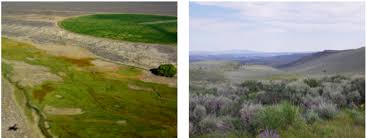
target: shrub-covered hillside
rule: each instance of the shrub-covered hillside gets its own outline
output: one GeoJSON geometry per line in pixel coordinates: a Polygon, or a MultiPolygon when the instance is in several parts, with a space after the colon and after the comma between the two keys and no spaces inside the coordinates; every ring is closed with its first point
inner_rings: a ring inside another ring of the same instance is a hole
{"type": "Polygon", "coordinates": [[[223,84],[210,87],[190,85],[190,135],[194,137],[243,137],[255,137],[261,135],[268,135],[284,137],[364,137],[364,123],[365,81],[363,77],[353,77],[351,78],[339,75],[320,78],[309,78],[293,80],[246,81],[238,85],[230,84],[223,84]]]}

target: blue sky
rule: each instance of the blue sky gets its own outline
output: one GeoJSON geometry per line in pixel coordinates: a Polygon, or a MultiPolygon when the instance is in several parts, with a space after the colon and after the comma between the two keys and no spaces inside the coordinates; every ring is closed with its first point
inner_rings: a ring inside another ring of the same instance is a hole
{"type": "Polygon", "coordinates": [[[365,4],[361,2],[190,2],[190,51],[211,51],[238,50],[248,50],[270,52],[290,52],[313,51],[319,51],[327,49],[346,49],[357,48],[365,46],[365,4]]]}

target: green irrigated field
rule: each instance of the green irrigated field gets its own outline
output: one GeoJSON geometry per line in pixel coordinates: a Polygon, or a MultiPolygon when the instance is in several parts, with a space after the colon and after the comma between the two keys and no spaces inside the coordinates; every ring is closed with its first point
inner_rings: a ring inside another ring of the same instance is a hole
{"type": "Polygon", "coordinates": [[[95,14],[97,15],[82,16],[73,18],[65,19],[58,24],[65,29],[77,33],[84,34],[99,37],[109,38],[118,40],[122,40],[136,42],[152,43],[173,44],[177,44],[177,18],[172,16],[145,15],[133,14],[95,14]]]}
{"type": "MultiPolygon", "coordinates": [[[[20,87],[30,104],[39,111],[43,112],[46,117],[40,120],[40,124],[47,122],[50,126],[42,125],[38,125],[43,129],[49,129],[55,135],[66,138],[77,137],[98,137],[102,138],[111,137],[176,137],[177,109],[176,88],[169,87],[165,85],[144,82],[138,79],[143,70],[133,67],[121,65],[117,71],[99,72],[92,71],[93,64],[89,63],[92,59],[85,59],[71,60],[64,57],[53,56],[44,51],[37,49],[31,45],[11,40],[6,38],[2,38],[2,58],[8,61],[17,61],[32,65],[37,65],[49,68],[51,73],[56,74],[62,78],[61,82],[47,81],[42,84],[32,87],[20,87]],[[46,107],[54,107],[60,109],[68,108],[81,109],[83,113],[74,115],[50,114],[44,112],[46,107]]],[[[3,68],[3,75],[7,78],[12,77],[14,70],[11,64],[2,62],[3,68]]]]}

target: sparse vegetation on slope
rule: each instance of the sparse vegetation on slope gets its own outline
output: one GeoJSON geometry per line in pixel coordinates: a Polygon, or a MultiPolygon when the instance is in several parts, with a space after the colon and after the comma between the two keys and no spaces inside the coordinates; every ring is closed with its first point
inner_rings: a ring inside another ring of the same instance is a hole
{"type": "Polygon", "coordinates": [[[66,19],[60,22],[59,25],[67,30],[77,33],[100,37],[136,42],[152,43],[175,44],[177,41],[177,18],[172,16],[145,15],[135,14],[99,14],[95,15],[82,16],[66,19]]]}
{"type": "Polygon", "coordinates": [[[335,51],[329,50],[318,52],[300,59],[294,62],[288,64],[281,67],[283,69],[292,72],[304,74],[328,74],[351,73],[358,73],[365,74],[365,47],[356,49],[344,50],[335,51]]]}

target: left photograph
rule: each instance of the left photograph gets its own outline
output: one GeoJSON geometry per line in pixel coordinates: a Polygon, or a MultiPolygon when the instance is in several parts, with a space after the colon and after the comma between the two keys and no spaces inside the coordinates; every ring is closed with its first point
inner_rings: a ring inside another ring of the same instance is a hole
{"type": "Polygon", "coordinates": [[[2,104],[2,137],[11,138],[27,137],[32,138],[50,137],[69,138],[75,137],[82,138],[151,137],[177,137],[177,131],[177,2],[2,2],[2,30],[1,46],[2,58],[2,90],[1,94],[2,104]]]}

